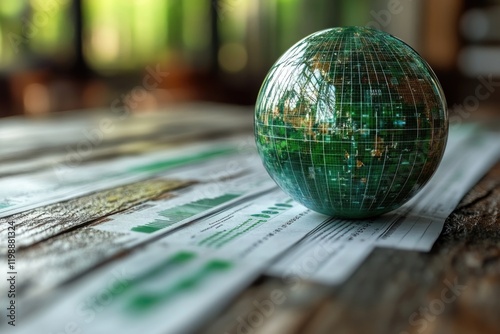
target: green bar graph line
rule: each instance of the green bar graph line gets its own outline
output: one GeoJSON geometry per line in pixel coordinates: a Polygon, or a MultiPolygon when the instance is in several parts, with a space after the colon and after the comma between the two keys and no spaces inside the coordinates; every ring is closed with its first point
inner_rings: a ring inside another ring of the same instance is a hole
{"type": "Polygon", "coordinates": [[[200,245],[206,244],[206,246],[211,246],[215,243],[224,238],[228,235],[239,229],[252,220],[252,218],[249,218],[235,227],[227,231],[223,232],[224,231],[217,232],[214,234],[200,241],[199,244],[200,245]]]}
{"type": "Polygon", "coordinates": [[[256,221],[256,222],[249,226],[245,229],[234,234],[225,239],[220,240],[215,246],[217,248],[219,248],[238,237],[243,234],[244,234],[249,231],[256,227],[256,226],[266,222],[268,220],[260,219],[256,221]]]}
{"type": "Polygon", "coordinates": [[[4,203],[0,202],[0,209],[3,209],[8,207],[11,206],[9,203],[4,203]]]}
{"type": "Polygon", "coordinates": [[[202,245],[205,244],[210,241],[225,233],[225,231],[219,231],[202,240],[198,243],[198,245],[202,245]]]}
{"type": "Polygon", "coordinates": [[[259,213],[251,214],[249,218],[236,226],[226,231],[219,231],[198,242],[198,245],[203,246],[219,248],[243,234],[254,228],[258,225],[265,222],[279,214],[293,207],[294,206],[287,203],[293,202],[291,198],[284,203],[277,203],[259,213]],[[254,222],[255,218],[263,218],[258,220],[254,222]],[[247,226],[250,222],[252,224],[247,226]]]}
{"type": "Polygon", "coordinates": [[[269,207],[269,209],[274,210],[285,210],[288,208],[282,207],[269,207]]]}
{"type": "Polygon", "coordinates": [[[109,290],[112,296],[112,297],[116,298],[121,296],[132,290],[142,283],[159,276],[169,272],[195,259],[197,255],[195,253],[186,251],[179,251],[179,252],[166,259],[154,267],[145,272],[141,273],[140,275],[129,280],[116,282],[111,286],[120,286],[120,289],[113,289],[109,290]]]}
{"type": "Polygon", "coordinates": [[[156,306],[169,300],[182,292],[192,290],[201,284],[210,276],[214,274],[223,272],[233,267],[233,263],[223,260],[212,260],[193,274],[185,277],[164,289],[163,291],[147,292],[137,294],[130,299],[127,304],[126,309],[135,313],[147,311],[156,306]]]}
{"type": "Polygon", "coordinates": [[[157,219],[152,222],[143,225],[139,225],[132,228],[131,231],[143,233],[152,233],[177,223],[183,220],[227,202],[228,202],[240,196],[240,194],[226,194],[213,198],[205,198],[159,212],[159,215],[164,217],[167,219],[157,219]]]}
{"type": "Polygon", "coordinates": [[[178,158],[169,159],[157,162],[131,168],[127,171],[132,173],[139,172],[157,172],[162,171],[183,165],[197,162],[205,160],[214,157],[228,154],[237,152],[237,148],[220,148],[209,151],[200,153],[190,156],[178,158]]]}

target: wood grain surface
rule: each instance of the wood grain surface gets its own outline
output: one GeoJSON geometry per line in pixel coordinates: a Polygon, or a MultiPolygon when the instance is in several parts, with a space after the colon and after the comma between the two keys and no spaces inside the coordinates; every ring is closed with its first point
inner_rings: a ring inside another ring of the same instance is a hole
{"type": "MultiPolygon", "coordinates": [[[[14,221],[18,232],[17,241],[21,247],[18,251],[18,271],[24,274],[18,278],[19,290],[22,295],[33,297],[40,294],[49,293],[52,289],[73,278],[78,277],[104,263],[119,254],[126,242],[119,233],[112,233],[89,228],[93,224],[97,224],[111,214],[132,208],[146,201],[168,197],[170,191],[191,185],[194,182],[177,180],[151,179],[106,190],[58,203],[34,209],[5,218],[5,221],[14,221]]],[[[0,224],[0,234],[5,233],[7,224],[0,224]]]]}
{"type": "MultiPolygon", "coordinates": [[[[14,222],[16,227],[17,247],[24,248],[55,236],[93,220],[130,208],[145,201],[156,197],[166,192],[192,184],[191,181],[151,179],[122,186],[57,203],[33,209],[0,219],[0,238],[7,239],[8,222],[14,222]]],[[[6,254],[6,244],[0,250],[0,254],[6,254]]]]}

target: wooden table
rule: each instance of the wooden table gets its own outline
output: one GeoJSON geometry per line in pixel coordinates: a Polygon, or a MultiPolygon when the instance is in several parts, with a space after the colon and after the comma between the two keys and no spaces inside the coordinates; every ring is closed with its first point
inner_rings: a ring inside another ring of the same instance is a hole
{"type": "MultiPolygon", "coordinates": [[[[497,163],[468,194],[446,221],[444,230],[430,253],[377,248],[346,283],[336,287],[329,287],[305,281],[292,285],[284,279],[262,276],[236,298],[216,317],[207,323],[198,323],[199,332],[212,334],[227,333],[263,334],[268,333],[422,333],[500,333],[500,163],[497,163]],[[281,291],[281,298],[270,306],[265,302],[273,297],[273,291],[281,291]]],[[[19,245],[19,258],[31,264],[26,270],[31,276],[51,266],[75,265],[78,272],[78,264],[93,259],[79,259],[79,252],[92,248],[95,258],[104,257],[109,250],[100,243],[110,236],[105,233],[91,235],[87,228],[100,222],[106,215],[131,208],[149,199],[167,196],[169,191],[186,184],[171,182],[153,182],[147,180],[27,211],[8,218],[25,223],[20,232],[31,239],[29,243],[19,245]],[[93,210],[84,210],[89,204],[93,210]]],[[[120,146],[126,154],[132,154],[148,149],[152,150],[168,146],[172,139],[167,137],[148,135],[155,140],[145,145],[134,145],[144,134],[126,134],[126,144],[120,146]]],[[[36,288],[37,277],[30,277],[20,289],[24,291],[40,293],[36,288]]],[[[114,155],[104,146],[91,157],[96,161],[114,155]]],[[[225,132],[218,127],[199,137],[210,138],[225,132]]],[[[61,277],[68,282],[84,279],[88,270],[75,277],[61,277]]],[[[251,121],[249,126],[231,131],[250,131],[251,121]]],[[[101,267],[118,257],[101,262],[101,267]]],[[[109,142],[111,147],[117,143],[109,142]]]]}

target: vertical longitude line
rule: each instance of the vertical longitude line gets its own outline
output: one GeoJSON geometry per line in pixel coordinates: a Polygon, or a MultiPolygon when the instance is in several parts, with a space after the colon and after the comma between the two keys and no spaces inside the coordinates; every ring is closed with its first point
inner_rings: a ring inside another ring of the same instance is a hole
{"type": "MultiPolygon", "coordinates": [[[[377,187],[374,198],[373,199],[369,206],[368,210],[370,210],[375,202],[380,189],[380,185],[382,180],[382,175],[384,174],[385,166],[386,159],[384,157],[383,162],[382,169],[377,187]]],[[[383,69],[384,67],[383,63],[380,59],[377,51],[373,46],[372,48],[374,53],[376,57],[380,67],[380,69],[383,69]]],[[[387,77],[384,71],[382,70],[383,77],[387,86],[388,86],[388,82],[387,77]]],[[[389,91],[389,96],[390,104],[393,105],[392,96],[389,91]]],[[[378,119],[377,117],[376,128],[376,135],[378,135],[378,119]]],[[[371,36],[376,40],[377,36],[371,36]]],[[[381,98],[383,97],[382,94],[383,93],[381,90],[381,98]]],[[[375,32],[375,34],[381,33],[379,32],[375,32]]],[[[378,117],[377,113],[375,116],[378,117]]],[[[378,77],[377,75],[377,79],[378,81],[378,77]]],[[[382,86],[380,89],[382,90],[382,86]]],[[[372,34],[374,34],[373,31],[372,34]]],[[[379,111],[382,112],[382,110],[379,111]]]]}
{"type": "MultiPolygon", "coordinates": [[[[393,199],[387,206],[391,206],[399,196],[408,182],[409,179],[413,171],[415,164],[417,160],[417,154],[415,154],[415,158],[411,166],[409,174],[397,195],[393,199]]],[[[410,82],[407,79],[408,86],[411,93],[414,106],[415,110],[415,116],[417,120],[417,138],[414,139],[415,142],[419,141],[418,120],[418,115],[415,96],[414,96],[410,82]]],[[[392,48],[390,47],[390,43],[387,43],[387,46],[390,51],[392,55],[396,55],[396,51],[392,48]]],[[[413,71],[412,67],[408,65],[408,71],[414,74],[415,78],[417,78],[417,72],[413,71]]],[[[398,64],[403,72],[406,70],[402,66],[398,61],[398,64]]],[[[416,179],[418,180],[423,171],[423,167],[420,170],[419,177],[416,179]]],[[[423,89],[421,94],[424,95],[423,89]]],[[[420,84],[419,86],[421,90],[422,89],[420,84]]],[[[397,52],[399,52],[398,48],[397,52]]],[[[396,177],[396,173],[394,177],[396,177]]],[[[401,161],[401,156],[400,159],[401,161]]]]}
{"type": "MultiPolygon", "coordinates": [[[[342,61],[338,64],[342,66],[342,73],[341,88],[340,92],[341,100],[339,104],[341,108],[340,112],[342,116],[342,111],[344,104],[344,91],[345,69],[345,65],[342,61]]],[[[340,173],[338,171],[338,175],[337,179],[339,187],[339,193],[340,205],[342,211],[343,209],[343,204],[342,193],[340,177],[340,173]]],[[[341,46],[341,49],[346,49],[342,47],[344,44],[345,31],[342,31],[340,46],[341,46]]],[[[342,137],[339,142],[341,148],[342,146],[342,137]]],[[[342,52],[342,58],[344,58],[345,52],[342,52]]],[[[340,50],[339,53],[340,55],[340,50]]],[[[338,128],[338,123],[337,126],[338,128]]],[[[341,155],[342,157],[342,152],[341,155]]]]}
{"type": "MultiPolygon", "coordinates": [[[[325,140],[323,139],[322,147],[323,149],[323,163],[324,167],[325,179],[326,190],[330,207],[333,207],[334,202],[331,197],[329,180],[328,173],[331,169],[330,170],[328,163],[327,165],[325,146],[325,140]]],[[[333,60],[335,51],[339,49],[340,44],[339,40],[341,39],[336,34],[334,35],[338,37],[331,43],[330,43],[328,51],[330,54],[329,60],[327,57],[327,61],[334,70],[332,76],[334,79],[337,71],[335,62],[333,60]]],[[[335,106],[336,99],[336,95],[333,98],[334,104],[331,112],[333,117],[336,109],[335,106]]],[[[334,93],[336,94],[336,92],[334,83],[328,83],[328,82],[323,85],[332,85],[334,89],[334,93]]],[[[329,98],[328,103],[324,104],[330,106],[331,102],[329,98]]],[[[329,88],[331,87],[327,87],[327,92],[325,93],[330,93],[329,88]]],[[[334,159],[331,160],[334,162],[334,159]]],[[[331,152],[329,155],[331,156],[331,152]]],[[[330,33],[333,34],[333,32],[330,33]]],[[[330,124],[327,125],[330,126],[330,124]]],[[[329,70],[330,71],[330,66],[329,70]]]]}
{"type": "MultiPolygon", "coordinates": [[[[370,183],[370,179],[372,167],[372,163],[370,161],[369,165],[368,172],[365,189],[362,201],[360,205],[361,210],[363,206],[366,198],[366,193],[368,192],[370,183]]],[[[371,93],[373,90],[372,83],[370,78],[368,74],[369,73],[368,64],[368,63],[365,56],[364,62],[368,79],[368,83],[370,95],[370,108],[373,105],[371,97],[371,93]]],[[[377,84],[380,88],[380,83],[379,81],[378,74],[374,65],[373,61],[372,60],[371,64],[377,83],[377,84]]],[[[365,39],[364,37],[360,36],[361,39],[364,40],[364,45],[368,47],[370,46],[370,41],[365,39]]],[[[371,127],[370,129],[369,127],[368,131],[372,131],[371,127]]],[[[369,143],[364,142],[362,143],[367,144],[371,144],[368,142],[369,143]]],[[[372,113],[373,112],[373,108],[371,108],[372,113]]],[[[362,118],[361,120],[361,125],[362,123],[362,118]]]]}

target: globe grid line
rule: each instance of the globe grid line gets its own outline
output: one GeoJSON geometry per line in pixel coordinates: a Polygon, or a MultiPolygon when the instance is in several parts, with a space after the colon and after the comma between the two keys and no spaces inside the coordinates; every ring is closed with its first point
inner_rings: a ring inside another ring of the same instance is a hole
{"type": "Polygon", "coordinates": [[[316,33],[300,41],[287,51],[272,67],[262,86],[256,103],[255,130],[257,148],[266,168],[278,185],[294,199],[309,208],[322,213],[344,218],[364,218],[393,210],[416,194],[433,174],[442,156],[446,141],[448,129],[445,100],[437,79],[430,68],[413,49],[396,38],[376,30],[360,27],[333,28],[316,33]]]}
{"type": "MultiPolygon", "coordinates": [[[[391,188],[397,175],[397,171],[399,170],[399,166],[401,162],[402,156],[402,154],[400,154],[398,165],[395,173],[394,174],[393,179],[391,182],[391,186],[388,188],[391,188]]],[[[417,112],[415,104],[415,98],[410,84],[407,79],[406,81],[412,96],[412,100],[414,101],[415,113],[416,114],[418,113],[417,112]]],[[[396,198],[399,196],[401,192],[404,188],[409,178],[407,178],[405,182],[397,196],[393,197],[396,198]]],[[[385,81],[388,86],[389,82],[386,75],[384,71],[382,71],[385,81]]],[[[375,56],[376,55],[380,65],[382,68],[382,62],[381,62],[377,52],[375,52],[375,56]]],[[[416,156],[415,155],[415,160],[413,161],[412,166],[410,172],[410,176],[414,166],[416,160],[416,156]]],[[[393,104],[392,97],[391,93],[390,95],[389,93],[389,98],[391,102],[391,106],[393,104]]],[[[389,194],[389,191],[384,197],[382,201],[383,203],[389,194]]],[[[403,73],[405,71],[404,70],[399,62],[398,65],[400,68],[403,73]]],[[[418,122],[416,132],[417,134],[419,133],[418,122]]],[[[370,205],[369,210],[373,206],[374,200],[370,205]]],[[[387,206],[391,206],[394,200],[393,201],[387,206]]],[[[401,94],[397,88],[395,89],[398,90],[398,94],[401,95],[401,94]]],[[[390,50],[390,46],[387,46],[389,50],[390,50]]],[[[418,134],[417,136],[416,140],[418,139],[418,134]]],[[[392,54],[394,55],[393,51],[392,54]]]]}
{"type": "MultiPolygon", "coordinates": [[[[416,103],[411,84],[410,83],[407,78],[407,83],[413,99],[415,107],[415,113],[417,116],[418,112],[418,111],[416,107],[416,103]]],[[[389,203],[389,207],[390,206],[394,203],[395,198],[397,198],[406,185],[409,179],[409,177],[407,177],[400,191],[396,197],[389,203]]],[[[411,168],[409,172],[410,176],[413,171],[417,157],[417,155],[415,155],[415,159],[411,165],[411,168]]],[[[417,130],[416,128],[417,137],[415,140],[419,139],[419,132],[418,121],[417,123],[417,130]]],[[[417,178],[417,182],[419,180],[423,170],[421,169],[418,177],[417,178]]],[[[388,49],[394,54],[393,49],[392,51],[390,45],[388,45],[388,49]]],[[[400,64],[398,64],[403,72],[403,70],[404,70],[400,64]]],[[[412,73],[414,74],[416,78],[417,77],[417,73],[412,73]]],[[[422,91],[422,96],[425,96],[424,92],[422,91]]],[[[421,86],[418,87],[422,90],[421,86]]],[[[410,66],[410,70],[412,69],[410,66]]],[[[400,158],[401,160],[401,156],[400,154],[400,158]]],[[[394,177],[396,177],[396,173],[394,177]]]]}

